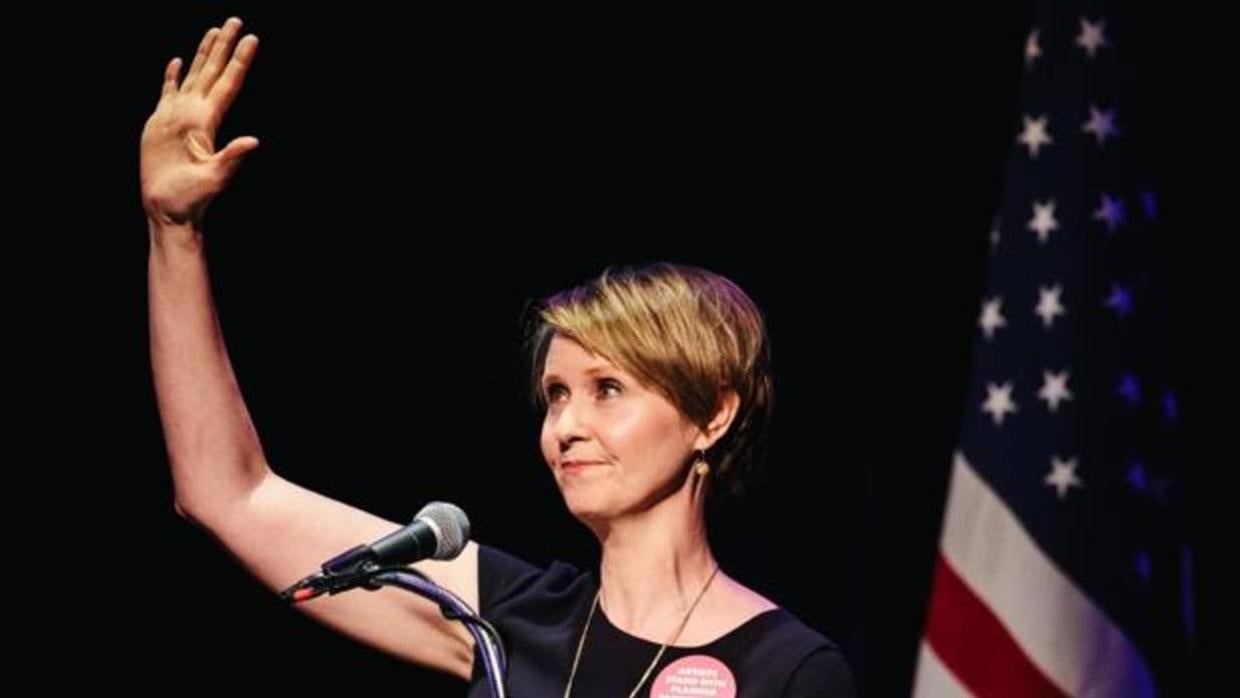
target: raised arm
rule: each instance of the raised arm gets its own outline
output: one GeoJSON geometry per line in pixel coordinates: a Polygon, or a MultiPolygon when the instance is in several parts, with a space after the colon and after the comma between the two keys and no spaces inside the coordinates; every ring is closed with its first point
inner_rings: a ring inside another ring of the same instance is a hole
{"type": "MultiPolygon", "coordinates": [[[[207,530],[273,591],[292,583],[329,557],[358,543],[368,542],[396,528],[396,524],[291,483],[274,472],[267,461],[227,354],[211,291],[203,235],[204,211],[259,141],[251,136],[237,138],[216,152],[215,131],[239,91],[257,50],[258,38],[250,34],[239,40],[242,21],[234,18],[206,33],[183,79],[180,58],[168,62],[158,104],[141,136],[141,192],[150,241],[148,276],[150,348],[157,400],[172,474],[176,510],[207,530]]],[[[416,663],[469,679],[474,643],[466,630],[443,619],[436,605],[398,590],[387,589],[375,592],[355,591],[298,606],[310,615],[363,642],[416,663]]],[[[477,545],[471,542],[459,558],[445,562],[425,561],[415,566],[477,608],[477,545]]]]}

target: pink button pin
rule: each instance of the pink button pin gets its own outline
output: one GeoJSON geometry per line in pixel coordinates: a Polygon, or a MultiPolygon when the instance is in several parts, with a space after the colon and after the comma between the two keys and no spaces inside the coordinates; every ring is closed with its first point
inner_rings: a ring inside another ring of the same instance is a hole
{"type": "Polygon", "coordinates": [[[651,687],[650,698],[735,698],[737,691],[736,681],[730,669],[718,659],[705,655],[691,655],[679,659],[671,663],[660,672],[651,687]]]}

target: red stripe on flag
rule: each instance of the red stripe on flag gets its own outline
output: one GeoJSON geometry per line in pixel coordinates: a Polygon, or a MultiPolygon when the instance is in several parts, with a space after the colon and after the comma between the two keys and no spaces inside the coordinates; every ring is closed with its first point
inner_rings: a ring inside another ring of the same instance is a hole
{"type": "Polygon", "coordinates": [[[1004,626],[998,616],[979,599],[940,553],[937,560],[926,634],[926,639],[944,664],[954,673],[958,680],[979,698],[1004,697],[1066,697],[1029,659],[1004,626]]]}

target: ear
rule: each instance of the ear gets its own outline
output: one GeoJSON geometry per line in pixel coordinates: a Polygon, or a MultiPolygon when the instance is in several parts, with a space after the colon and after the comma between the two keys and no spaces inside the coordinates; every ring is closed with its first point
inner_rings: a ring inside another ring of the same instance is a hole
{"type": "Polygon", "coordinates": [[[721,393],[718,407],[714,416],[706,427],[702,430],[695,443],[695,448],[704,450],[709,448],[725,434],[736,416],[740,403],[739,395],[733,388],[727,387],[721,393]]]}

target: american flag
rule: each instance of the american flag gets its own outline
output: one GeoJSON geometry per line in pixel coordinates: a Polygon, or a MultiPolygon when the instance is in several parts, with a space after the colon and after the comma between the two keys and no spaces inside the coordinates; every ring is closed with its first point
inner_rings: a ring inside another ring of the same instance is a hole
{"type": "Polygon", "coordinates": [[[1170,300],[1159,277],[1159,243],[1161,211],[1151,156],[1152,127],[1140,77],[1140,24],[1105,4],[1042,3],[1024,46],[1024,80],[1012,131],[1012,150],[997,216],[989,237],[988,277],[979,306],[964,421],[955,453],[929,608],[915,675],[915,696],[1154,696],[1186,691],[1185,662],[1192,633],[1191,554],[1187,537],[1185,467],[1179,447],[1180,408],[1172,369],[1170,300]]]}

